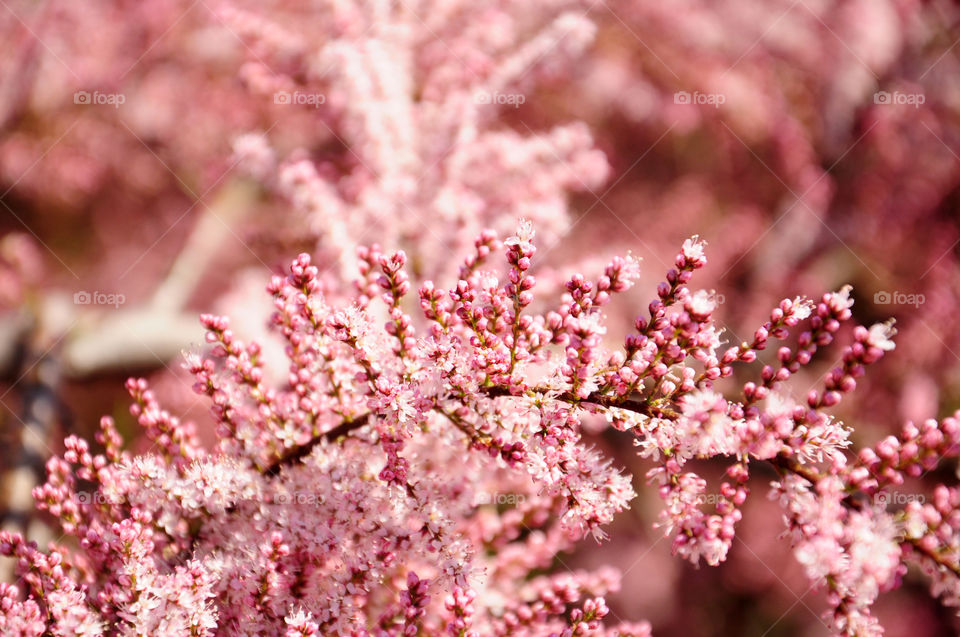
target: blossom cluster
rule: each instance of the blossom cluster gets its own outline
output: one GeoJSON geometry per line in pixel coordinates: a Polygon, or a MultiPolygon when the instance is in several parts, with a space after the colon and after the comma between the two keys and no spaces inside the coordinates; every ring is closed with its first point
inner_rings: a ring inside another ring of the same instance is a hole
{"type": "Polygon", "coordinates": [[[194,427],[163,409],[144,380],[128,381],[133,415],[153,445],[139,456],[126,450],[112,418],[101,419],[98,452],[74,435],[47,465],[48,481],[33,492],[38,506],[58,519],[65,538],[44,552],[13,532],[0,535],[0,553],[17,558],[18,585],[2,588],[3,634],[243,635],[649,635],[649,624],[622,622],[609,613],[603,597],[620,586],[616,570],[557,572],[554,560],[587,534],[603,539],[605,526],[635,498],[632,479],[589,444],[589,432],[605,426],[631,439],[652,466],[646,477],[664,500],[660,523],[680,557],[713,565],[726,560],[748,492],[747,478],[757,463],[769,464],[780,474],[769,494],[780,502],[794,554],[813,584],[826,590],[831,624],[838,635],[880,635],[869,609],[880,593],[897,587],[908,563],[918,564],[930,577],[932,593],[952,605],[960,595],[960,496],[955,486],[937,485],[932,502],[893,509],[883,494],[960,453],[958,420],[928,421],[850,456],[850,430],[827,413],[855,387],[865,368],[893,348],[891,324],[856,327],[837,367],[800,401],[790,396],[789,378],[837,338],[852,312],[848,287],[818,300],[784,299],[750,341],[725,346],[711,293],[689,287],[695,271],[707,264],[702,240],[687,239],[644,315],[619,340],[610,336],[602,309],[629,290],[638,279],[639,263],[630,256],[614,258],[599,276],[572,275],[556,301],[536,297],[534,228],[524,223],[502,244],[492,232],[482,232],[449,289],[425,280],[414,294],[403,251],[386,255],[376,246],[361,249],[353,296],[325,289],[318,269],[304,253],[267,286],[274,303],[272,327],[285,343],[289,366],[281,382],[270,381],[259,344],[240,342],[226,317],[203,315],[208,348],[187,355],[185,364],[218,423],[218,443],[208,450],[199,443],[194,427]],[[712,511],[702,505],[709,483],[693,470],[705,458],[728,464],[712,511]],[[755,379],[721,393],[739,366],[757,370],[755,379]],[[786,342],[769,361],[762,355],[775,339],[786,342]]]}
{"type": "MultiPolygon", "coordinates": [[[[564,88],[614,165],[629,165],[642,151],[651,170],[634,170],[622,175],[603,201],[638,235],[678,237],[695,230],[710,238],[714,278],[738,282],[733,287],[708,276],[707,285],[724,288],[727,324],[738,332],[751,328],[753,308],[769,302],[770,290],[799,290],[811,294],[844,281],[856,281],[860,307],[874,316],[897,316],[901,364],[888,364],[873,372],[874,382],[851,399],[846,408],[861,415],[865,426],[878,426],[893,412],[901,419],[923,420],[946,399],[957,375],[958,332],[936,327],[952,323],[960,296],[960,263],[953,248],[960,236],[950,196],[960,182],[953,155],[960,151],[955,125],[940,116],[955,109],[959,60],[943,49],[957,40],[958,7],[949,3],[907,3],[896,0],[802,2],[752,0],[694,1],[677,8],[646,0],[613,0],[597,19],[599,41],[611,44],[602,51],[585,57],[583,70],[564,88]],[[657,210],[657,214],[634,216],[633,210],[657,210]]],[[[609,225],[622,232],[622,225],[614,219],[609,225]]]]}
{"type": "Polygon", "coordinates": [[[311,128],[327,133],[329,143],[350,149],[343,157],[316,153],[301,144],[293,147],[279,135],[259,131],[240,136],[234,143],[236,161],[270,191],[281,195],[293,204],[292,218],[339,266],[343,275],[354,276],[352,249],[372,237],[389,246],[407,245],[415,271],[437,276],[449,255],[443,246],[464,249],[485,227],[510,232],[517,216],[532,219],[545,236],[556,237],[568,228],[567,193],[600,187],[609,173],[605,155],[594,147],[591,133],[582,122],[551,126],[507,127],[500,122],[506,95],[514,105],[545,75],[556,75],[561,62],[578,54],[592,42],[596,27],[588,17],[589,3],[578,0],[492,6],[457,3],[441,8],[427,1],[390,5],[372,2],[318,2],[309,23],[295,17],[300,9],[278,1],[266,11],[262,5],[236,0],[222,9],[220,20],[246,43],[249,54],[240,74],[253,96],[265,101],[279,99],[285,111],[308,111],[311,128]],[[322,108],[296,106],[297,97],[322,99],[322,108]]]}
{"type": "MultiPolygon", "coordinates": [[[[871,630],[870,600],[897,583],[905,563],[918,564],[946,605],[956,603],[956,494],[948,483],[956,441],[954,420],[925,421],[956,372],[954,321],[960,291],[952,194],[960,181],[955,158],[956,6],[894,0],[800,3],[736,0],[671,7],[645,0],[601,4],[564,0],[528,3],[338,2],[144,0],[52,5],[8,0],[0,28],[12,51],[0,64],[0,196],[7,227],[26,233],[0,238],[0,358],[6,399],[0,425],[39,445],[48,437],[14,412],[31,410],[25,380],[37,360],[66,369],[78,422],[94,398],[89,379],[117,366],[153,365],[157,376],[127,385],[151,452],[180,482],[115,494],[121,511],[92,527],[108,536],[115,521],[150,514],[194,533],[209,526],[208,509],[157,509],[154,503],[212,476],[251,484],[249,498],[272,493],[270,485],[325,444],[365,441],[377,454],[352,450],[365,476],[401,491],[450,478],[468,486],[469,509],[493,526],[520,514],[518,526],[490,545],[467,529],[471,573],[488,573],[489,552],[516,552],[548,495],[561,502],[560,478],[584,495],[550,512],[561,521],[538,566],[513,570],[515,579],[542,572],[563,531],[584,530],[601,537],[615,507],[590,515],[591,481],[554,475],[556,462],[575,462],[605,426],[604,441],[634,437],[641,457],[628,470],[654,462],[649,478],[665,501],[660,523],[684,558],[715,564],[744,554],[729,550],[749,492],[769,475],[757,461],[781,472],[767,511],[782,503],[799,562],[815,584],[822,578],[834,609],[829,619],[846,631],[871,630]],[[792,298],[738,353],[724,353],[710,292],[690,290],[687,263],[665,282],[655,307],[619,342],[613,333],[634,304],[605,305],[636,273],[631,258],[613,263],[609,283],[583,276],[560,281],[570,298],[550,305],[553,281],[534,258],[529,230],[512,239],[494,284],[479,280],[503,246],[485,232],[458,273],[450,271],[448,246],[461,253],[486,226],[507,232],[518,213],[535,220],[541,246],[565,228],[568,192],[596,190],[608,168],[598,145],[621,173],[589,209],[564,260],[609,238],[593,235],[607,221],[649,237],[686,236],[692,226],[712,239],[710,287],[730,274],[723,319],[738,332],[771,289],[807,292],[857,280],[858,317],[897,314],[899,363],[876,370],[882,381],[859,387],[861,369],[890,348],[890,325],[852,330],[844,290],[814,305],[792,298]],[[309,249],[317,272],[304,295],[323,299],[315,317],[324,330],[342,329],[329,312],[361,313],[363,355],[331,334],[318,346],[296,318],[281,318],[278,333],[290,327],[296,378],[246,338],[249,307],[239,263],[272,262],[277,250],[309,249]],[[212,347],[187,359],[225,442],[210,451],[157,403],[179,401],[162,366],[191,336],[170,316],[193,297],[214,308],[213,294],[236,304],[233,321],[205,316],[212,347]],[[397,392],[423,380],[425,342],[454,343],[444,361],[476,382],[445,404],[466,408],[458,423],[418,402],[429,384],[397,392]],[[576,409],[539,413],[556,453],[528,443],[529,430],[490,410],[537,398],[576,409]],[[123,288],[139,311],[123,322],[101,321],[106,312],[68,302],[81,277],[87,290],[123,288]],[[486,483],[425,442],[439,431],[491,456],[486,483]],[[831,339],[855,339],[842,364],[809,395],[831,339]],[[893,409],[917,421],[855,455],[849,440],[872,441],[893,409]],[[238,130],[234,157],[260,184],[293,202],[256,197],[223,151],[238,130]],[[859,420],[856,437],[828,416],[840,401],[859,420]],[[777,354],[750,371],[771,340],[786,337],[804,323],[777,354]],[[381,244],[407,249],[407,259],[363,247],[375,231],[381,244]],[[151,337],[139,358],[120,333],[151,337]],[[712,489],[706,476],[730,461],[726,481],[712,489]],[[330,282],[336,267],[358,286],[349,292],[330,282]],[[923,310],[896,301],[898,290],[923,303],[923,310]],[[463,348],[484,359],[473,367],[460,357],[463,348]],[[580,63],[567,62],[596,40],[580,63]]],[[[384,585],[431,631],[438,613],[464,631],[496,617],[514,632],[527,611],[489,600],[501,583],[444,588],[444,612],[424,603],[436,575],[420,569],[384,585]]],[[[69,626],[61,593],[77,581],[85,599],[111,595],[105,566],[99,564],[31,589],[29,577],[0,592],[5,613],[69,626]]],[[[58,464],[38,497],[73,535],[105,506],[105,486],[58,464]]],[[[83,562],[82,537],[44,555],[10,535],[9,552],[47,572],[68,554],[83,562]]],[[[104,467],[144,461],[122,452],[123,422],[102,431],[104,467]]],[[[305,633],[330,631],[303,605],[280,625],[305,633]]],[[[193,577],[165,550],[156,551],[162,577],[193,577]]],[[[96,600],[89,626],[123,626],[96,600]]],[[[293,490],[277,496],[280,504],[306,506],[318,496],[293,490]]],[[[681,616],[697,596],[674,595],[670,611],[681,616]]],[[[930,608],[915,603],[899,619],[907,624],[930,608]]],[[[184,582],[141,575],[137,579],[176,588],[184,582]]],[[[213,545],[197,540],[203,565],[213,545]]],[[[779,573],[788,552],[767,563],[779,573]]],[[[246,628],[217,620],[222,633],[246,628]]]]}
{"type": "MultiPolygon", "coordinates": [[[[124,288],[131,303],[147,303],[153,290],[166,308],[172,300],[184,305],[201,280],[308,249],[319,262],[353,268],[352,247],[372,240],[407,248],[419,271],[434,273],[448,256],[437,245],[467,245],[487,225],[509,233],[518,213],[539,222],[542,234],[557,234],[568,226],[568,195],[601,186],[610,169],[585,124],[556,116],[511,127],[504,122],[501,96],[522,97],[546,77],[561,78],[567,62],[591,44],[594,31],[584,0],[501,4],[411,2],[388,4],[372,1],[299,3],[285,0],[196,3],[182,0],[107,1],[93,9],[69,5],[46,10],[29,0],[10,0],[0,31],[11,52],[0,63],[0,179],[3,183],[3,228],[35,237],[41,255],[54,266],[33,282],[47,297],[82,278],[89,289],[124,288]],[[188,263],[196,278],[178,276],[176,261],[188,263]],[[237,260],[219,250],[224,244],[243,248],[237,260]],[[67,246],[81,246],[104,258],[90,259],[67,246]]],[[[0,267],[0,302],[6,303],[6,267],[0,267]]]]}

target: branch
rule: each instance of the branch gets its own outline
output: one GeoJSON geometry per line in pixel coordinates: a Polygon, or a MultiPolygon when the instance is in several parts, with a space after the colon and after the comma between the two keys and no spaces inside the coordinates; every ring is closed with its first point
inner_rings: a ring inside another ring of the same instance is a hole
{"type": "MultiPolygon", "coordinates": [[[[952,563],[939,553],[926,547],[920,538],[904,538],[899,540],[899,545],[907,547],[945,569],[960,577],[960,565],[952,563]]],[[[823,477],[814,468],[802,465],[792,458],[780,456],[767,460],[776,467],[794,473],[815,485],[823,477]]],[[[846,507],[853,510],[861,510],[863,505],[854,498],[852,493],[843,498],[842,504],[846,507]]]]}
{"type": "Polygon", "coordinates": [[[767,460],[773,466],[795,474],[805,479],[812,484],[816,484],[822,477],[820,473],[812,467],[803,465],[791,457],[778,455],[767,460]]]}
{"type": "MultiPolygon", "coordinates": [[[[264,470],[265,476],[277,476],[284,466],[289,466],[309,455],[315,447],[326,441],[332,442],[368,424],[372,414],[368,412],[352,420],[345,421],[333,429],[317,436],[303,444],[293,447],[286,453],[277,459],[264,470]]],[[[565,392],[554,397],[554,399],[571,403],[589,403],[611,408],[618,408],[653,417],[675,415],[671,409],[652,406],[647,402],[636,400],[621,401],[607,396],[591,396],[586,399],[581,399],[569,393],[565,392]]],[[[815,484],[823,477],[815,468],[802,465],[793,458],[785,456],[777,456],[768,460],[770,464],[779,469],[793,473],[815,484]]],[[[910,546],[918,553],[960,577],[960,567],[944,560],[939,554],[924,547],[918,540],[904,539],[901,544],[910,546]]],[[[514,396],[507,388],[495,386],[482,388],[482,392],[492,398],[514,396]]],[[[845,505],[858,508],[855,500],[847,496],[844,500],[845,505]]]]}
{"type": "MultiPolygon", "coordinates": [[[[264,469],[263,474],[267,476],[277,476],[282,469],[309,455],[314,448],[325,441],[332,442],[368,424],[369,419],[372,414],[368,412],[353,420],[345,421],[333,429],[312,438],[303,444],[292,447],[264,469]]],[[[574,404],[585,403],[596,404],[604,407],[621,409],[653,417],[672,416],[676,415],[673,411],[665,407],[655,407],[643,401],[635,400],[620,401],[612,396],[592,395],[586,399],[581,399],[568,392],[563,392],[552,399],[574,404]]],[[[505,386],[480,387],[481,392],[492,398],[515,396],[505,386]]],[[[546,394],[546,390],[535,389],[532,392],[546,394]]]]}
{"type": "MultiPolygon", "coordinates": [[[[284,466],[289,466],[309,455],[315,447],[325,441],[332,442],[368,424],[371,415],[369,411],[353,420],[345,421],[333,429],[310,439],[306,443],[291,448],[283,455],[272,462],[263,472],[266,476],[277,476],[284,466]]],[[[620,400],[615,397],[600,395],[592,395],[584,400],[568,392],[551,397],[556,400],[576,404],[588,403],[610,408],[617,408],[652,417],[676,417],[676,412],[665,406],[655,406],[640,400],[620,400]]],[[[775,468],[798,475],[815,486],[824,476],[813,467],[803,465],[793,457],[779,455],[766,460],[775,468]]],[[[481,392],[492,398],[518,396],[502,386],[480,387],[481,392]]],[[[960,575],[956,567],[946,564],[935,555],[925,550],[916,543],[905,541],[930,558],[960,575]]],[[[859,503],[849,493],[844,499],[844,505],[853,508],[859,508],[859,503]]],[[[545,394],[548,390],[533,388],[531,392],[545,394]]]]}
{"type": "Polygon", "coordinates": [[[366,425],[371,414],[368,412],[355,419],[345,421],[336,427],[324,433],[314,437],[305,443],[291,448],[262,471],[267,476],[276,476],[284,466],[288,466],[309,455],[314,448],[324,441],[334,441],[366,425]]]}
{"type": "MultiPolygon", "coordinates": [[[[581,398],[569,392],[565,392],[552,397],[553,399],[572,404],[593,404],[609,408],[617,408],[650,417],[674,417],[679,414],[666,406],[658,406],[652,405],[648,402],[639,400],[622,400],[621,398],[599,394],[592,394],[586,398],[581,398]]],[[[507,388],[499,386],[492,387],[481,387],[480,391],[491,397],[520,396],[510,392],[507,388]]],[[[531,392],[543,395],[547,394],[549,390],[541,388],[531,388],[531,392]]]]}
{"type": "Polygon", "coordinates": [[[942,567],[950,571],[958,577],[960,577],[960,565],[950,563],[938,553],[925,547],[922,543],[921,539],[907,538],[900,543],[908,545],[917,553],[931,560],[940,567],[942,567]]]}

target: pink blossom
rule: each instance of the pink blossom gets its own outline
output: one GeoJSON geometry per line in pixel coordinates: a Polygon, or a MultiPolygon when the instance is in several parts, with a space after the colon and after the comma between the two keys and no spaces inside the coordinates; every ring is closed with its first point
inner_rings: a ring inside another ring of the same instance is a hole
{"type": "Polygon", "coordinates": [[[43,553],[14,534],[3,534],[2,553],[17,557],[27,593],[3,589],[11,624],[26,633],[49,622],[78,631],[209,635],[243,629],[299,635],[393,631],[397,634],[645,634],[645,624],[622,628],[608,622],[604,595],[619,585],[616,573],[530,576],[587,534],[602,540],[610,523],[635,497],[631,479],[583,438],[586,421],[600,412],[610,428],[630,437],[653,466],[646,475],[664,502],[659,524],[682,558],[714,565],[727,560],[743,511],[751,467],[766,462],[781,475],[770,492],[783,508],[794,555],[813,585],[826,589],[830,621],[838,634],[868,634],[880,630],[869,610],[880,594],[898,586],[909,560],[926,569],[935,595],[953,594],[960,499],[952,487],[940,486],[931,504],[890,511],[877,499],[908,474],[960,453],[960,429],[954,419],[914,426],[850,458],[848,431],[824,411],[854,387],[848,382],[889,350],[889,327],[857,328],[838,365],[803,405],[787,398],[788,382],[813,351],[831,345],[842,321],[851,320],[849,289],[823,296],[818,304],[784,299],[750,343],[722,350],[711,303],[687,285],[706,260],[691,243],[681,251],[648,309],[622,341],[605,339],[609,326],[600,310],[633,283],[635,264],[615,259],[596,282],[574,273],[558,301],[532,295],[535,248],[531,227],[523,223],[517,235],[498,247],[490,234],[481,235],[456,287],[420,286],[420,314],[408,313],[412,287],[405,254],[360,249],[361,271],[377,283],[378,295],[362,282],[355,286],[364,303],[348,305],[326,298],[309,255],[301,255],[268,286],[275,308],[272,325],[287,343],[288,382],[268,384],[258,345],[239,341],[226,318],[204,314],[208,349],[186,356],[197,392],[212,404],[222,437],[211,450],[198,445],[190,427],[163,409],[142,380],[130,379],[131,411],[154,445],[138,457],[124,452],[111,420],[101,422],[105,455],[92,453],[85,440],[69,436],[63,455],[48,462],[49,481],[35,491],[39,507],[54,514],[80,547],[43,553]],[[719,389],[735,363],[761,369],[735,400],[719,389]],[[796,349],[782,346],[769,365],[756,360],[770,337],[782,338],[799,329],[796,349]],[[726,466],[718,485],[692,471],[705,458],[726,466]],[[77,491],[81,480],[94,485],[95,496],[77,491]]]}

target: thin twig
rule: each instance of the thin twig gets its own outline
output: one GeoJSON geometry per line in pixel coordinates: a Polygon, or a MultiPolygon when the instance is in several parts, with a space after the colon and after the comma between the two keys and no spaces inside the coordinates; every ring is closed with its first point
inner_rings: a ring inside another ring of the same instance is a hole
{"type": "Polygon", "coordinates": [[[304,444],[293,447],[267,467],[263,472],[265,476],[276,476],[284,466],[288,466],[309,455],[314,448],[324,441],[334,441],[366,425],[369,421],[370,413],[366,413],[354,419],[345,421],[336,427],[313,438],[304,444]]]}
{"type": "MultiPolygon", "coordinates": [[[[286,453],[272,462],[263,472],[265,476],[276,476],[282,469],[309,455],[314,448],[325,441],[334,441],[368,424],[371,414],[367,413],[354,419],[345,421],[333,429],[318,435],[304,443],[290,448],[286,453]]],[[[568,403],[593,404],[609,408],[617,408],[653,417],[672,416],[677,415],[667,407],[657,407],[643,401],[635,400],[623,400],[608,396],[594,395],[583,400],[569,393],[562,393],[550,398],[568,403]]],[[[480,388],[481,392],[492,398],[514,396],[507,388],[498,386],[480,388]]],[[[533,393],[545,394],[546,390],[532,389],[533,393]]]]}

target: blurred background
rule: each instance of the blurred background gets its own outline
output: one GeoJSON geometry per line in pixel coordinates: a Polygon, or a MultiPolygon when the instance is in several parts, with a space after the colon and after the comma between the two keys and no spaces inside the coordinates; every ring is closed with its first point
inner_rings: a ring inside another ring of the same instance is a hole
{"type": "MultiPolygon", "coordinates": [[[[541,1],[468,4],[453,2],[215,2],[211,0],[102,0],[92,3],[32,0],[0,0],[0,426],[5,524],[43,530],[29,515],[28,481],[69,432],[88,436],[105,413],[133,434],[121,381],[133,374],[148,376],[169,409],[203,426],[210,421],[180,367],[180,352],[202,342],[198,312],[230,313],[238,333],[261,338],[271,305],[263,287],[299,251],[313,252],[324,266],[330,295],[348,295],[352,248],[373,241],[410,251],[418,276],[450,280],[477,230],[490,225],[508,233],[522,215],[537,223],[542,270],[597,272],[611,255],[630,251],[643,259],[644,282],[609,311],[626,328],[645,307],[683,239],[697,233],[708,242],[709,265],[693,284],[714,290],[730,341],[748,340],[780,299],[853,286],[857,322],[897,318],[897,347],[836,412],[856,429],[856,443],[872,443],[909,421],[949,415],[960,404],[960,5],[947,1],[887,0],[541,1]]],[[[625,572],[623,591],[609,602],[620,619],[650,619],[656,635],[823,636],[821,593],[811,590],[780,535],[780,510],[761,496],[769,477],[759,471],[730,559],[721,567],[696,569],[670,556],[669,544],[651,527],[661,502],[643,483],[645,468],[622,437],[596,440],[635,476],[639,500],[611,529],[612,541],[565,557],[557,568],[613,564],[625,572]]],[[[955,615],[928,598],[920,574],[910,572],[903,590],[883,596],[877,613],[891,635],[960,635],[955,615]]],[[[838,362],[839,348],[816,360],[800,383],[814,386],[838,362]]]]}

